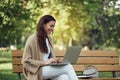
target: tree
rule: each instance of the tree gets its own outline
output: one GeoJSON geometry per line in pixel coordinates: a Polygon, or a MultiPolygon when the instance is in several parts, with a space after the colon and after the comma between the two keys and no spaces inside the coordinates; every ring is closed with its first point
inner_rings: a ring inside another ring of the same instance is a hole
{"type": "Polygon", "coordinates": [[[14,0],[16,1],[9,0],[5,0],[0,2],[0,31],[1,35],[0,40],[0,46],[8,46],[14,44],[20,46],[22,42],[23,46],[24,46],[24,42],[26,41],[27,37],[35,31],[37,23],[40,17],[46,14],[50,14],[55,17],[57,21],[56,24],[55,30],[53,34],[54,43],[58,46],[62,46],[64,49],[66,46],[79,45],[87,46],[91,49],[98,49],[104,47],[112,46],[119,47],[118,43],[120,43],[120,38],[119,40],[120,35],[118,34],[119,32],[119,25],[120,25],[118,21],[120,20],[119,15],[120,17],[119,8],[120,7],[115,8],[116,2],[118,1],[112,0],[68,0],[70,1],[64,0],[14,0]]]}
{"type": "Polygon", "coordinates": [[[91,0],[93,1],[89,0],[82,0],[86,11],[86,13],[87,11],[90,18],[88,19],[91,20],[87,23],[90,24],[91,28],[91,29],[88,30],[91,31],[90,35],[88,35],[92,37],[91,42],[90,40],[92,47],[91,45],[91,49],[97,49],[101,48],[104,49],[106,47],[113,47],[118,48],[120,47],[119,44],[120,42],[119,37],[120,39],[119,30],[120,30],[119,27],[120,23],[119,25],[120,17],[120,11],[119,0],[91,0]]]}
{"type": "Polygon", "coordinates": [[[119,0],[118,1],[112,0],[103,0],[102,3],[101,9],[100,9],[98,14],[96,18],[96,19],[98,23],[101,27],[102,28],[101,32],[102,31],[101,33],[103,41],[103,47],[108,47],[112,46],[110,47],[120,48],[119,42],[120,44],[120,38],[119,40],[120,36],[119,34],[120,30],[119,28],[120,26],[120,22],[119,24],[120,18],[120,6],[118,5],[119,3],[120,5],[119,0]]]}
{"type": "Polygon", "coordinates": [[[33,30],[35,26],[34,26],[36,23],[36,19],[32,17],[37,17],[34,15],[41,14],[39,13],[33,12],[34,9],[36,9],[36,4],[35,6],[34,2],[22,0],[3,0],[5,1],[1,1],[0,4],[0,35],[1,33],[0,42],[0,47],[9,47],[11,45],[17,45],[15,46],[21,48],[22,45],[21,44],[25,45],[23,43],[27,36],[31,33],[32,33],[32,28],[33,30]]]}

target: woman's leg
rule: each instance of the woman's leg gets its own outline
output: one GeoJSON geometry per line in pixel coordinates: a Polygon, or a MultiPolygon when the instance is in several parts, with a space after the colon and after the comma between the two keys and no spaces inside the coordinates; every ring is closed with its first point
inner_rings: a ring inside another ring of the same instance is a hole
{"type": "Polygon", "coordinates": [[[59,76],[63,74],[64,74],[68,75],[69,79],[70,80],[78,80],[78,79],[74,70],[71,64],[67,64],[69,65],[61,66],[47,66],[43,67],[42,71],[43,69],[42,73],[43,79],[51,79],[59,76]]]}
{"type": "Polygon", "coordinates": [[[71,80],[78,80],[78,79],[72,65],[70,64],[69,64],[65,66],[64,65],[63,69],[68,75],[70,79],[71,80]]]}
{"type": "Polygon", "coordinates": [[[53,80],[70,80],[67,74],[63,74],[54,78],[51,79],[53,80]]]}

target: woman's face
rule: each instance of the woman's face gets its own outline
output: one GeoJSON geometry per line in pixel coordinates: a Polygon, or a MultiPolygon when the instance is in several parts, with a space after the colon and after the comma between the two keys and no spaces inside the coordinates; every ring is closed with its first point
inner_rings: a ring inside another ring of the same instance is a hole
{"type": "Polygon", "coordinates": [[[51,34],[49,33],[52,33],[54,29],[55,25],[55,21],[49,21],[48,23],[44,25],[44,28],[48,36],[49,35],[51,34]]]}

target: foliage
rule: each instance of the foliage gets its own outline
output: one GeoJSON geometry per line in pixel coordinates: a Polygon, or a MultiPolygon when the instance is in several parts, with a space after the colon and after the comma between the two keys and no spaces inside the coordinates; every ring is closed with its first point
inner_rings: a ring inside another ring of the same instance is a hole
{"type": "Polygon", "coordinates": [[[101,28],[101,35],[103,48],[105,45],[105,47],[109,47],[111,46],[115,47],[120,48],[120,44],[119,46],[120,40],[120,34],[119,36],[120,28],[119,30],[120,25],[119,20],[120,22],[120,5],[119,7],[117,1],[118,2],[119,1],[111,0],[106,0],[102,2],[102,6],[101,6],[102,8],[100,9],[98,14],[97,15],[96,19],[98,23],[99,26],[100,24],[101,28]],[[118,7],[116,7],[117,5],[118,7]]]}
{"type": "Polygon", "coordinates": [[[85,37],[82,38],[83,34],[84,36],[83,32],[85,28],[84,24],[88,23],[86,22],[88,21],[85,21],[86,16],[87,17],[85,12],[83,11],[83,7],[81,3],[81,2],[74,1],[68,2],[61,2],[63,1],[59,2],[60,6],[59,4],[60,7],[57,13],[58,15],[59,13],[59,17],[56,18],[59,18],[59,22],[57,23],[60,24],[56,27],[55,32],[56,33],[58,32],[59,34],[54,35],[54,38],[56,42],[57,40],[56,44],[57,43],[61,46],[69,46],[76,45],[80,45],[84,38],[85,40],[85,37]]]}
{"type": "Polygon", "coordinates": [[[99,48],[104,49],[106,47],[112,47],[119,48],[120,46],[119,47],[120,39],[119,41],[120,36],[119,34],[120,30],[119,27],[120,23],[119,25],[120,17],[120,8],[119,4],[120,4],[119,0],[92,0],[93,1],[87,0],[83,0],[84,6],[85,4],[85,9],[88,13],[89,16],[90,14],[89,19],[89,23],[87,24],[90,24],[91,28],[90,30],[89,28],[90,33],[89,33],[92,38],[90,42],[92,46],[90,46],[92,50],[93,49],[101,49],[99,48]]]}
{"type": "Polygon", "coordinates": [[[55,17],[57,21],[56,25],[55,30],[52,36],[54,40],[55,46],[57,48],[61,48],[57,46],[62,46],[62,48],[65,48],[66,46],[79,45],[87,46],[91,49],[102,49],[105,47],[113,47],[118,48],[120,47],[118,43],[120,43],[119,27],[120,23],[119,24],[120,18],[120,10],[118,6],[115,5],[119,5],[116,0],[68,0],[70,1],[64,0],[14,0],[16,1],[10,0],[5,0],[0,2],[0,35],[1,33],[0,42],[0,46],[5,47],[3,46],[8,47],[11,45],[15,45],[19,48],[23,48],[23,47],[28,36],[34,32],[35,32],[37,22],[41,16],[46,14],[50,14],[55,17]]]}
{"type": "Polygon", "coordinates": [[[34,25],[36,21],[32,18],[37,16],[34,15],[36,15],[39,13],[35,14],[37,13],[33,12],[33,9],[35,9],[34,5],[30,4],[30,1],[18,0],[3,0],[5,1],[1,1],[0,6],[0,35],[1,33],[0,41],[0,43],[1,41],[0,46],[5,47],[7,47],[11,45],[16,45],[18,48],[22,42],[23,45],[23,40],[25,40],[25,37],[29,35],[28,32],[31,33],[32,33],[31,30],[32,30],[34,25]],[[30,6],[32,5],[32,9],[30,6]]]}
{"type": "Polygon", "coordinates": [[[30,18],[29,17],[29,9],[28,11],[25,7],[25,6],[26,5],[21,2],[17,0],[13,1],[14,0],[4,0],[6,1],[1,1],[0,6],[0,21],[1,19],[0,24],[0,35],[1,33],[0,42],[1,42],[0,46],[4,46],[2,47],[9,46],[11,44],[21,43],[19,42],[22,35],[21,33],[22,33],[25,28],[26,27],[22,25],[24,24],[25,25],[26,24],[24,19],[30,18]]]}

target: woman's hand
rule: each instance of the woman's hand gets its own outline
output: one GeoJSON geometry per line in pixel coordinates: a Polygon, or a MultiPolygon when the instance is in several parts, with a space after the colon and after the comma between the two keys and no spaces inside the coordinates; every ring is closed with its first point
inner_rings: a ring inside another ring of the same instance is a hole
{"type": "Polygon", "coordinates": [[[58,58],[57,59],[57,63],[61,63],[62,61],[62,59],[58,58]]]}
{"type": "Polygon", "coordinates": [[[45,66],[51,63],[59,63],[63,61],[59,58],[51,58],[49,59],[43,63],[43,66],[45,66]]]}

